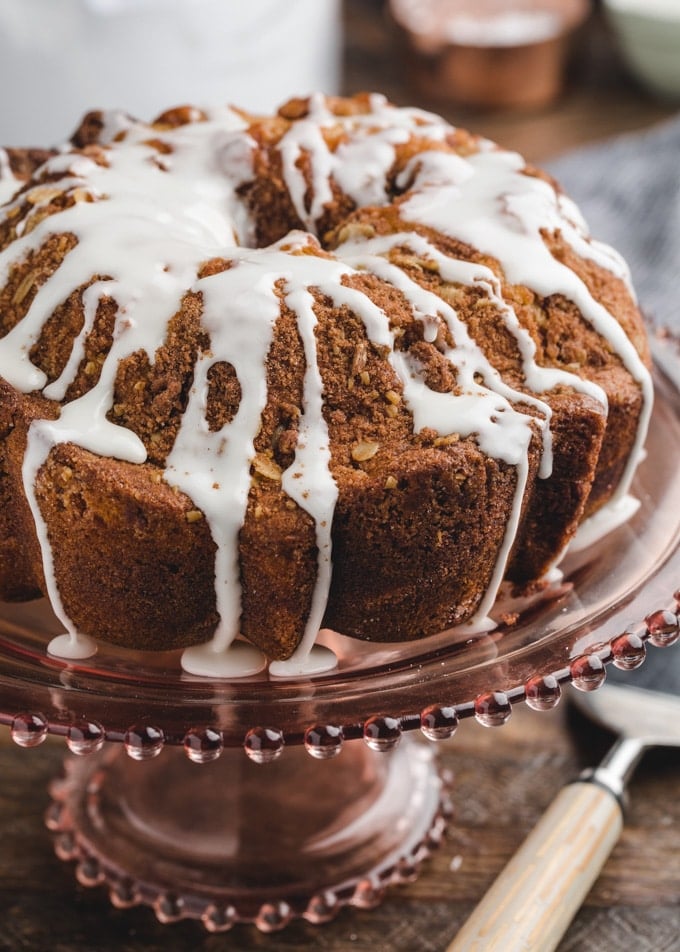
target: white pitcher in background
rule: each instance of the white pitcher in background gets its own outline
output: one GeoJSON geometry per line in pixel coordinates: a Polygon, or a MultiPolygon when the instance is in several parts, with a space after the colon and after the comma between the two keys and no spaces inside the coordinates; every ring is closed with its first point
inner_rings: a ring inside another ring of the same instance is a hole
{"type": "Polygon", "coordinates": [[[190,103],[202,105],[230,102],[254,111],[267,111],[288,97],[316,90],[335,93],[339,84],[341,40],[340,0],[169,0],[0,0],[0,86],[5,92],[0,103],[0,144],[14,146],[46,146],[60,143],[77,124],[83,112],[93,108],[119,108],[148,119],[169,106],[190,103]]]}

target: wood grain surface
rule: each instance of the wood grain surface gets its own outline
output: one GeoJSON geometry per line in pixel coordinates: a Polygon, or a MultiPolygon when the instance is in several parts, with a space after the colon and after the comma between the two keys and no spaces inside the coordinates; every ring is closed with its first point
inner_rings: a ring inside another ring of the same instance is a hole
{"type": "MultiPolygon", "coordinates": [[[[607,736],[570,714],[564,702],[556,711],[540,714],[520,707],[503,729],[487,729],[466,721],[453,739],[438,746],[442,765],[454,771],[455,816],[446,840],[415,883],[389,892],[386,901],[374,911],[346,910],[330,925],[319,927],[300,922],[269,938],[246,926],[212,937],[192,922],[162,927],[148,909],[114,910],[102,890],[78,887],[71,868],[56,860],[41,817],[47,805],[46,783],[58,771],[65,747],[53,738],[37,750],[18,750],[3,730],[0,734],[0,952],[162,952],[234,950],[306,950],[393,952],[441,952],[564,782],[603,752],[607,736]]],[[[560,952],[680,952],[680,756],[660,751],[646,756],[629,790],[631,805],[621,839],[559,948],[560,952]]],[[[564,97],[554,108],[531,114],[473,113],[435,105],[447,117],[524,152],[532,160],[544,159],[580,143],[643,127],[670,115],[672,110],[648,97],[624,75],[605,31],[596,23],[583,38],[564,97]]],[[[403,65],[396,55],[379,1],[346,0],[345,91],[382,90],[398,103],[414,102],[403,65]]]]}

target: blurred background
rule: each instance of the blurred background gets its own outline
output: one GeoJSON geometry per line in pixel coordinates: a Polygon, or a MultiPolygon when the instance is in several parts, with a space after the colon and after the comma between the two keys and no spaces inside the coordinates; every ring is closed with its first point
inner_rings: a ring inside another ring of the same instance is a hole
{"type": "Polygon", "coordinates": [[[187,103],[206,104],[229,101],[257,111],[267,111],[293,93],[312,89],[335,90],[339,87],[341,54],[340,0],[92,0],[0,0],[0,87],[4,91],[0,108],[0,140],[5,145],[52,145],[66,137],[87,109],[115,107],[149,120],[167,107],[187,103]]]}
{"type": "Polygon", "coordinates": [[[62,141],[89,108],[120,108],[146,119],[178,103],[233,102],[255,111],[268,111],[287,98],[316,89],[328,92],[383,91],[398,104],[420,104],[524,152],[530,158],[545,158],[581,142],[640,127],[672,114],[680,106],[680,0],[285,0],[40,0],[0,0],[0,141],[6,145],[51,145],[62,141]]]}
{"type": "Polygon", "coordinates": [[[352,0],[347,0],[345,7],[346,46],[343,83],[347,92],[377,87],[398,103],[414,103],[436,110],[454,123],[485,135],[521,152],[530,160],[543,161],[579,145],[645,127],[680,111],[680,0],[474,0],[352,0]]]}

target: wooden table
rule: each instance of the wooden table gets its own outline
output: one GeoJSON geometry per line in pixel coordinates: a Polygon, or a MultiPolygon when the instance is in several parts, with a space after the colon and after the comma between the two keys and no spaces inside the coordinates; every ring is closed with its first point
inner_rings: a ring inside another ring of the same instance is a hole
{"type": "MultiPolygon", "coordinates": [[[[600,754],[607,738],[582,722],[570,722],[565,704],[550,713],[538,714],[521,707],[503,729],[487,729],[467,721],[451,741],[439,745],[441,764],[455,772],[454,801],[457,811],[447,839],[415,883],[392,891],[382,906],[370,912],[345,910],[334,923],[319,928],[299,922],[271,938],[241,927],[228,934],[209,936],[192,923],[161,927],[148,909],[114,911],[103,892],[77,886],[71,869],[55,859],[41,816],[47,804],[46,783],[57,772],[64,751],[62,742],[51,739],[37,751],[14,748],[4,730],[0,735],[0,952],[130,952],[141,949],[154,952],[274,949],[391,952],[440,952],[563,783],[600,754]]],[[[622,838],[561,945],[559,952],[679,952],[680,936],[680,758],[666,753],[648,756],[631,786],[631,809],[622,838]]],[[[565,96],[555,108],[531,114],[483,114],[437,107],[453,120],[518,149],[534,161],[547,158],[571,146],[650,124],[672,113],[637,88],[622,72],[606,34],[597,26],[587,34],[565,96]]],[[[413,101],[378,3],[367,0],[348,0],[346,7],[346,91],[383,90],[399,104],[413,101]]]]}

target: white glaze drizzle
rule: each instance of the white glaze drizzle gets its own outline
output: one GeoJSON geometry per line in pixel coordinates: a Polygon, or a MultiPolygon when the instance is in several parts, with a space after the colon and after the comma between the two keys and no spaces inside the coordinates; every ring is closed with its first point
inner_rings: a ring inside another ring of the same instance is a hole
{"type": "Polygon", "coordinates": [[[302,287],[289,292],[285,299],[286,304],[298,317],[298,330],[302,339],[306,364],[305,371],[302,414],[299,421],[297,444],[293,464],[283,473],[282,484],[284,491],[315,519],[318,556],[316,584],[303,638],[290,659],[271,663],[270,672],[276,676],[304,673],[306,663],[321,627],[330,589],[332,569],[332,550],[331,529],[338,492],[330,470],[331,457],[328,432],[323,415],[323,383],[318,364],[314,329],[317,322],[313,307],[314,299],[310,292],[302,287]]]}
{"type": "Polygon", "coordinates": [[[309,231],[314,232],[325,205],[333,200],[332,180],[359,206],[388,203],[388,177],[395,160],[395,146],[408,141],[414,133],[432,141],[442,141],[452,129],[437,116],[417,109],[394,109],[383,96],[375,94],[370,98],[371,112],[344,119],[333,114],[327,107],[325,97],[318,95],[311,97],[309,116],[294,123],[282,138],[278,148],[282,159],[284,180],[298,216],[309,231]],[[335,151],[331,150],[323,134],[324,128],[343,127],[351,132],[348,139],[340,143],[335,151]],[[309,187],[299,160],[306,154],[310,157],[312,200],[309,209],[304,201],[309,187]]]}
{"type": "Polygon", "coordinates": [[[601,539],[630,520],[638,510],[640,506],[640,502],[629,494],[623,495],[617,494],[595,513],[586,519],[579,527],[575,535],[568,544],[567,551],[571,554],[578,553],[593,545],[601,539]]]}
{"type": "MultiPolygon", "coordinates": [[[[162,132],[117,114],[105,117],[100,142],[106,145],[107,167],[66,151],[47,162],[45,172],[67,176],[58,183],[62,190],[86,189],[98,200],[79,203],[42,221],[28,234],[21,234],[0,257],[0,282],[51,234],[73,233],[78,241],[52,278],[39,289],[25,318],[1,341],[0,373],[22,392],[44,388],[45,397],[62,400],[75,375],[102,296],[110,296],[118,305],[113,344],[95,388],[63,406],[59,420],[34,422],[29,434],[23,477],[42,549],[48,594],[69,635],[66,652],[74,656],[90,648],[65,614],[54,575],[51,548],[35,495],[35,478],[53,446],[66,442],[134,463],[146,459],[145,447],[133,433],[108,421],[118,361],[143,348],[152,360],[186,291],[200,294],[212,351],[199,355],[187,409],[165,471],[166,481],[182,489],[204,514],[216,545],[216,597],[220,622],[210,644],[185,652],[185,667],[196,674],[243,675],[259,669],[263,660],[254,647],[235,659],[240,613],[238,535],[245,516],[256,433],[267,396],[263,370],[282,295],[296,317],[306,359],[303,403],[295,460],[282,476],[283,490],[314,518],[318,555],[317,582],[304,635],[291,660],[272,665],[272,673],[286,676],[324,669],[331,661],[311,654],[325,608],[331,576],[331,527],[337,491],[331,472],[327,430],[323,416],[323,384],[316,359],[314,289],[359,316],[372,343],[387,346],[391,365],[401,379],[416,433],[427,426],[444,435],[474,436],[484,453],[517,468],[515,499],[491,581],[471,624],[484,629],[517,531],[528,470],[528,450],[533,426],[541,427],[544,446],[541,476],[550,472],[550,409],[538,396],[509,388],[485,359],[451,306],[417,284],[388,260],[390,250],[400,244],[435,261],[443,280],[478,286],[493,301],[519,346],[526,384],[537,395],[564,383],[606,402],[600,388],[572,374],[536,365],[534,344],[502,297],[499,278],[487,267],[448,257],[414,232],[340,245],[336,259],[296,253],[311,239],[295,233],[268,249],[251,250],[254,226],[236,189],[251,177],[253,144],[243,119],[226,108],[209,113],[207,120],[162,132]],[[444,355],[455,366],[460,394],[440,394],[426,388],[418,362],[396,349],[387,314],[346,280],[358,270],[369,270],[402,291],[430,341],[443,320],[455,343],[444,355]],[[104,268],[106,274],[84,291],[84,325],[61,377],[45,388],[45,375],[30,363],[29,353],[52,309],[104,268]],[[235,418],[218,432],[210,432],[206,418],[209,371],[218,360],[233,364],[243,395],[235,418]],[[197,280],[199,264],[212,256],[229,260],[230,268],[197,280]],[[167,140],[171,154],[159,154],[145,142],[149,138],[167,140]],[[521,412],[520,404],[531,404],[541,412],[537,418],[521,412]]],[[[651,404],[647,372],[614,318],[596,303],[576,275],[552,257],[539,232],[559,230],[575,250],[627,281],[627,269],[612,251],[591,241],[576,208],[544,181],[522,174],[523,161],[482,141],[479,153],[466,158],[436,149],[420,153],[402,173],[398,184],[410,191],[400,210],[402,217],[472,244],[499,261],[508,280],[544,294],[565,293],[612,346],[644,391],[646,408],[638,431],[642,440],[651,404]]],[[[359,205],[387,203],[396,147],[414,136],[439,144],[453,131],[442,119],[419,110],[395,108],[373,95],[367,115],[333,116],[323,97],[313,97],[308,117],[293,123],[278,145],[286,184],[300,220],[313,232],[336,185],[359,205]],[[345,137],[334,152],[329,148],[323,129],[339,125],[345,137]],[[312,179],[308,182],[301,169],[302,156],[312,179]]],[[[632,459],[616,496],[625,496],[637,459],[632,459]]]]}
{"type": "Polygon", "coordinates": [[[279,302],[274,292],[273,283],[262,269],[246,259],[235,261],[227,271],[197,283],[204,300],[203,324],[211,335],[212,356],[199,359],[195,369],[194,382],[184,420],[166,463],[165,480],[186,492],[208,521],[217,548],[215,569],[217,609],[220,619],[210,644],[214,654],[226,653],[239,630],[241,598],[238,546],[238,536],[245,517],[250,483],[250,464],[255,454],[254,443],[267,394],[262,372],[279,310],[279,302]],[[211,433],[206,418],[208,395],[208,371],[216,360],[232,363],[239,381],[246,381],[237,413],[229,425],[211,433]],[[224,308],[228,300],[230,320],[224,320],[224,308]],[[203,460],[199,469],[194,462],[203,460]]]}
{"type": "Polygon", "coordinates": [[[596,264],[607,269],[624,282],[633,300],[638,300],[633,286],[630,270],[626,261],[615,249],[608,245],[592,238],[587,224],[578,207],[570,197],[557,190],[555,194],[560,215],[571,226],[568,237],[569,245],[583,258],[593,260],[596,264]]]}
{"type": "MultiPolygon", "coordinates": [[[[583,316],[608,343],[641,389],[644,399],[635,444],[616,492],[616,499],[627,494],[640,458],[650,419],[653,399],[651,376],[642,359],[616,319],[594,298],[578,275],[554,257],[541,237],[541,230],[549,233],[560,231],[564,238],[578,250],[583,244],[584,237],[560,211],[560,204],[554,188],[542,179],[524,174],[524,161],[518,154],[497,149],[487,149],[468,157],[469,172],[461,186],[456,180],[458,164],[442,152],[431,152],[414,160],[414,170],[405,170],[404,175],[413,178],[411,197],[401,206],[401,214],[408,221],[414,221],[461,240],[498,260],[509,283],[526,286],[543,297],[561,293],[579,308],[583,316]]],[[[600,251],[604,245],[590,245],[591,257],[611,270],[613,257],[600,251]]]]}
{"type": "Polygon", "coordinates": [[[122,134],[128,133],[133,129],[144,125],[133,118],[121,110],[105,110],[100,112],[100,116],[102,124],[97,139],[98,143],[104,145],[110,145],[116,138],[122,134]]]}
{"type": "Polygon", "coordinates": [[[545,402],[509,387],[486,359],[451,306],[413,281],[398,267],[379,257],[394,247],[405,246],[444,266],[443,274],[450,280],[464,280],[470,284],[486,282],[491,286],[487,269],[447,258],[419,235],[404,233],[368,241],[342,250],[344,260],[375,274],[401,291],[411,305],[414,315],[425,324],[432,315],[440,315],[444,320],[456,346],[443,348],[444,355],[456,368],[460,395],[434,393],[427,389],[408,356],[397,352],[392,362],[403,381],[405,400],[413,416],[415,432],[430,427],[443,434],[453,427],[462,436],[474,436],[483,452],[516,467],[516,486],[510,515],[491,579],[476,611],[468,626],[472,631],[487,630],[494,626],[488,616],[498,593],[517,532],[529,471],[529,445],[532,437],[531,418],[514,409],[513,402],[535,405],[543,416],[533,422],[542,429],[543,449],[540,475],[547,479],[552,469],[552,443],[549,425],[552,410],[545,402]],[[478,375],[484,379],[485,386],[475,382],[478,375]]]}

